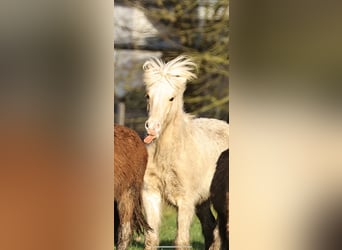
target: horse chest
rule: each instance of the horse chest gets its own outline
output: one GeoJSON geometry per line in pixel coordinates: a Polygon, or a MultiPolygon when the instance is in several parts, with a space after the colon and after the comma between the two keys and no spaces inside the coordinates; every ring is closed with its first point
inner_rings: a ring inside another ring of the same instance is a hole
{"type": "Polygon", "coordinates": [[[160,169],[160,170],[158,175],[161,186],[161,191],[165,199],[175,205],[177,204],[177,201],[181,194],[184,194],[184,186],[180,179],[179,175],[172,165],[168,165],[163,164],[159,165],[160,169]]]}
{"type": "Polygon", "coordinates": [[[153,163],[153,174],[164,199],[174,205],[177,205],[179,199],[182,199],[185,194],[188,193],[187,189],[189,188],[187,184],[190,181],[186,181],[186,179],[189,179],[189,174],[184,166],[186,166],[184,158],[185,156],[183,152],[180,152],[178,148],[173,146],[168,147],[164,146],[163,148],[157,147],[150,151],[149,154],[155,156],[150,159],[153,163]]]}

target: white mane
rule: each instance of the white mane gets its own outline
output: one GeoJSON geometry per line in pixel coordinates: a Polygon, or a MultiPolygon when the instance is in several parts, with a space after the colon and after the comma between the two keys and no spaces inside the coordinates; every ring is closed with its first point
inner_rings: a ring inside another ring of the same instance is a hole
{"type": "Polygon", "coordinates": [[[163,81],[169,83],[173,88],[178,89],[185,89],[185,85],[188,80],[196,79],[196,74],[192,72],[197,69],[197,65],[187,56],[179,56],[165,64],[161,59],[157,58],[152,58],[144,63],[143,67],[144,73],[144,81],[147,88],[151,87],[153,85],[158,82],[163,81]]]}

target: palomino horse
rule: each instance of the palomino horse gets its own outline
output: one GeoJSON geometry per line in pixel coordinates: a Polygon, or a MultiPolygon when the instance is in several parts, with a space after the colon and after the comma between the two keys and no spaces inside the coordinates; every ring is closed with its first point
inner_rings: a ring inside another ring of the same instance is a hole
{"type": "Polygon", "coordinates": [[[115,212],[119,220],[115,220],[115,232],[118,238],[117,247],[118,250],[126,250],[132,237],[132,231],[135,230],[138,234],[145,230],[149,229],[148,225],[145,220],[142,211],[141,191],[143,184],[143,177],[145,172],[147,160],[147,152],[144,144],[136,132],[126,127],[118,125],[114,125],[114,200],[116,204],[115,208],[117,209],[115,212]]]}
{"type": "Polygon", "coordinates": [[[195,118],[183,111],[183,94],[185,90],[187,80],[195,79],[196,75],[192,71],[197,67],[190,59],[184,56],[180,56],[165,64],[160,60],[155,58],[147,61],[143,66],[146,91],[148,113],[149,117],[145,124],[148,136],[144,140],[147,145],[149,158],[144,179],[143,200],[147,221],[153,230],[145,232],[145,249],[154,249],[159,243],[159,228],[161,217],[161,203],[163,198],[178,208],[177,229],[177,234],[175,242],[177,249],[189,249],[189,230],[194,212],[198,217],[202,225],[202,229],[205,239],[205,246],[207,250],[214,240],[213,231],[216,224],[215,219],[210,210],[210,186],[216,167],[216,162],[221,152],[228,148],[228,142],[229,126],[226,122],[215,119],[195,118]]]}
{"type": "Polygon", "coordinates": [[[220,156],[218,160],[216,170],[212,182],[210,190],[211,195],[211,199],[213,206],[217,213],[218,228],[221,240],[221,250],[228,250],[229,230],[228,222],[229,216],[228,212],[229,208],[229,196],[228,198],[229,190],[229,150],[225,150],[220,156]]]}

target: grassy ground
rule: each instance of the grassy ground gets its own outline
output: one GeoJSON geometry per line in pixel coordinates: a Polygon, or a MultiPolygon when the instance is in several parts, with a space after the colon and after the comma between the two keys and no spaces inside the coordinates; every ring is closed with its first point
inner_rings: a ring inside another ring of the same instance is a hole
{"type": "MultiPolygon", "coordinates": [[[[175,238],[176,234],[176,211],[173,207],[165,206],[163,210],[162,224],[160,230],[160,246],[173,246],[173,242],[175,238]]],[[[199,250],[204,249],[204,240],[202,235],[200,222],[196,216],[194,216],[190,232],[191,236],[191,245],[193,250],[199,250]]],[[[135,236],[133,240],[129,249],[132,250],[139,250],[143,249],[144,236],[138,236],[140,237],[135,236]]],[[[158,248],[161,249],[163,248],[158,248]]]]}

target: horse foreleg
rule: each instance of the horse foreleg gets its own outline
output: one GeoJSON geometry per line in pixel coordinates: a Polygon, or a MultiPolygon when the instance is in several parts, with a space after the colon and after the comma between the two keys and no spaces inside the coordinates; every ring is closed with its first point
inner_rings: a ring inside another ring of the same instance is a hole
{"type": "Polygon", "coordinates": [[[131,240],[132,235],[132,231],[131,224],[130,222],[125,222],[121,224],[119,228],[118,243],[118,245],[117,250],[124,250],[128,249],[128,246],[131,240]]]}
{"type": "Polygon", "coordinates": [[[221,240],[221,250],[228,249],[229,243],[228,229],[227,227],[228,225],[227,220],[228,222],[226,215],[219,215],[218,218],[219,232],[221,240]]]}
{"type": "Polygon", "coordinates": [[[159,229],[161,218],[161,195],[159,192],[155,191],[151,191],[147,189],[143,189],[142,195],[143,201],[144,211],[145,209],[147,223],[148,223],[152,230],[145,230],[145,250],[155,249],[157,245],[158,247],[159,241],[159,229]]]}
{"type": "Polygon", "coordinates": [[[181,250],[185,249],[189,249],[190,245],[190,229],[191,223],[194,213],[194,206],[191,204],[184,202],[178,202],[177,228],[177,236],[175,242],[176,247],[177,245],[177,249],[181,249],[181,250]]]}
{"type": "Polygon", "coordinates": [[[118,231],[118,241],[117,250],[125,250],[127,249],[132,237],[132,219],[134,206],[134,202],[132,197],[128,191],[127,193],[123,194],[119,202],[118,203],[118,210],[120,223],[118,231]]]}
{"type": "Polygon", "coordinates": [[[208,200],[201,204],[196,206],[196,214],[198,217],[201,223],[202,228],[202,232],[204,236],[205,240],[205,248],[206,250],[211,249],[219,249],[220,242],[215,242],[219,240],[218,234],[218,230],[215,231],[215,234],[214,230],[216,226],[216,222],[215,218],[212,213],[210,207],[210,201],[208,200]]]}

